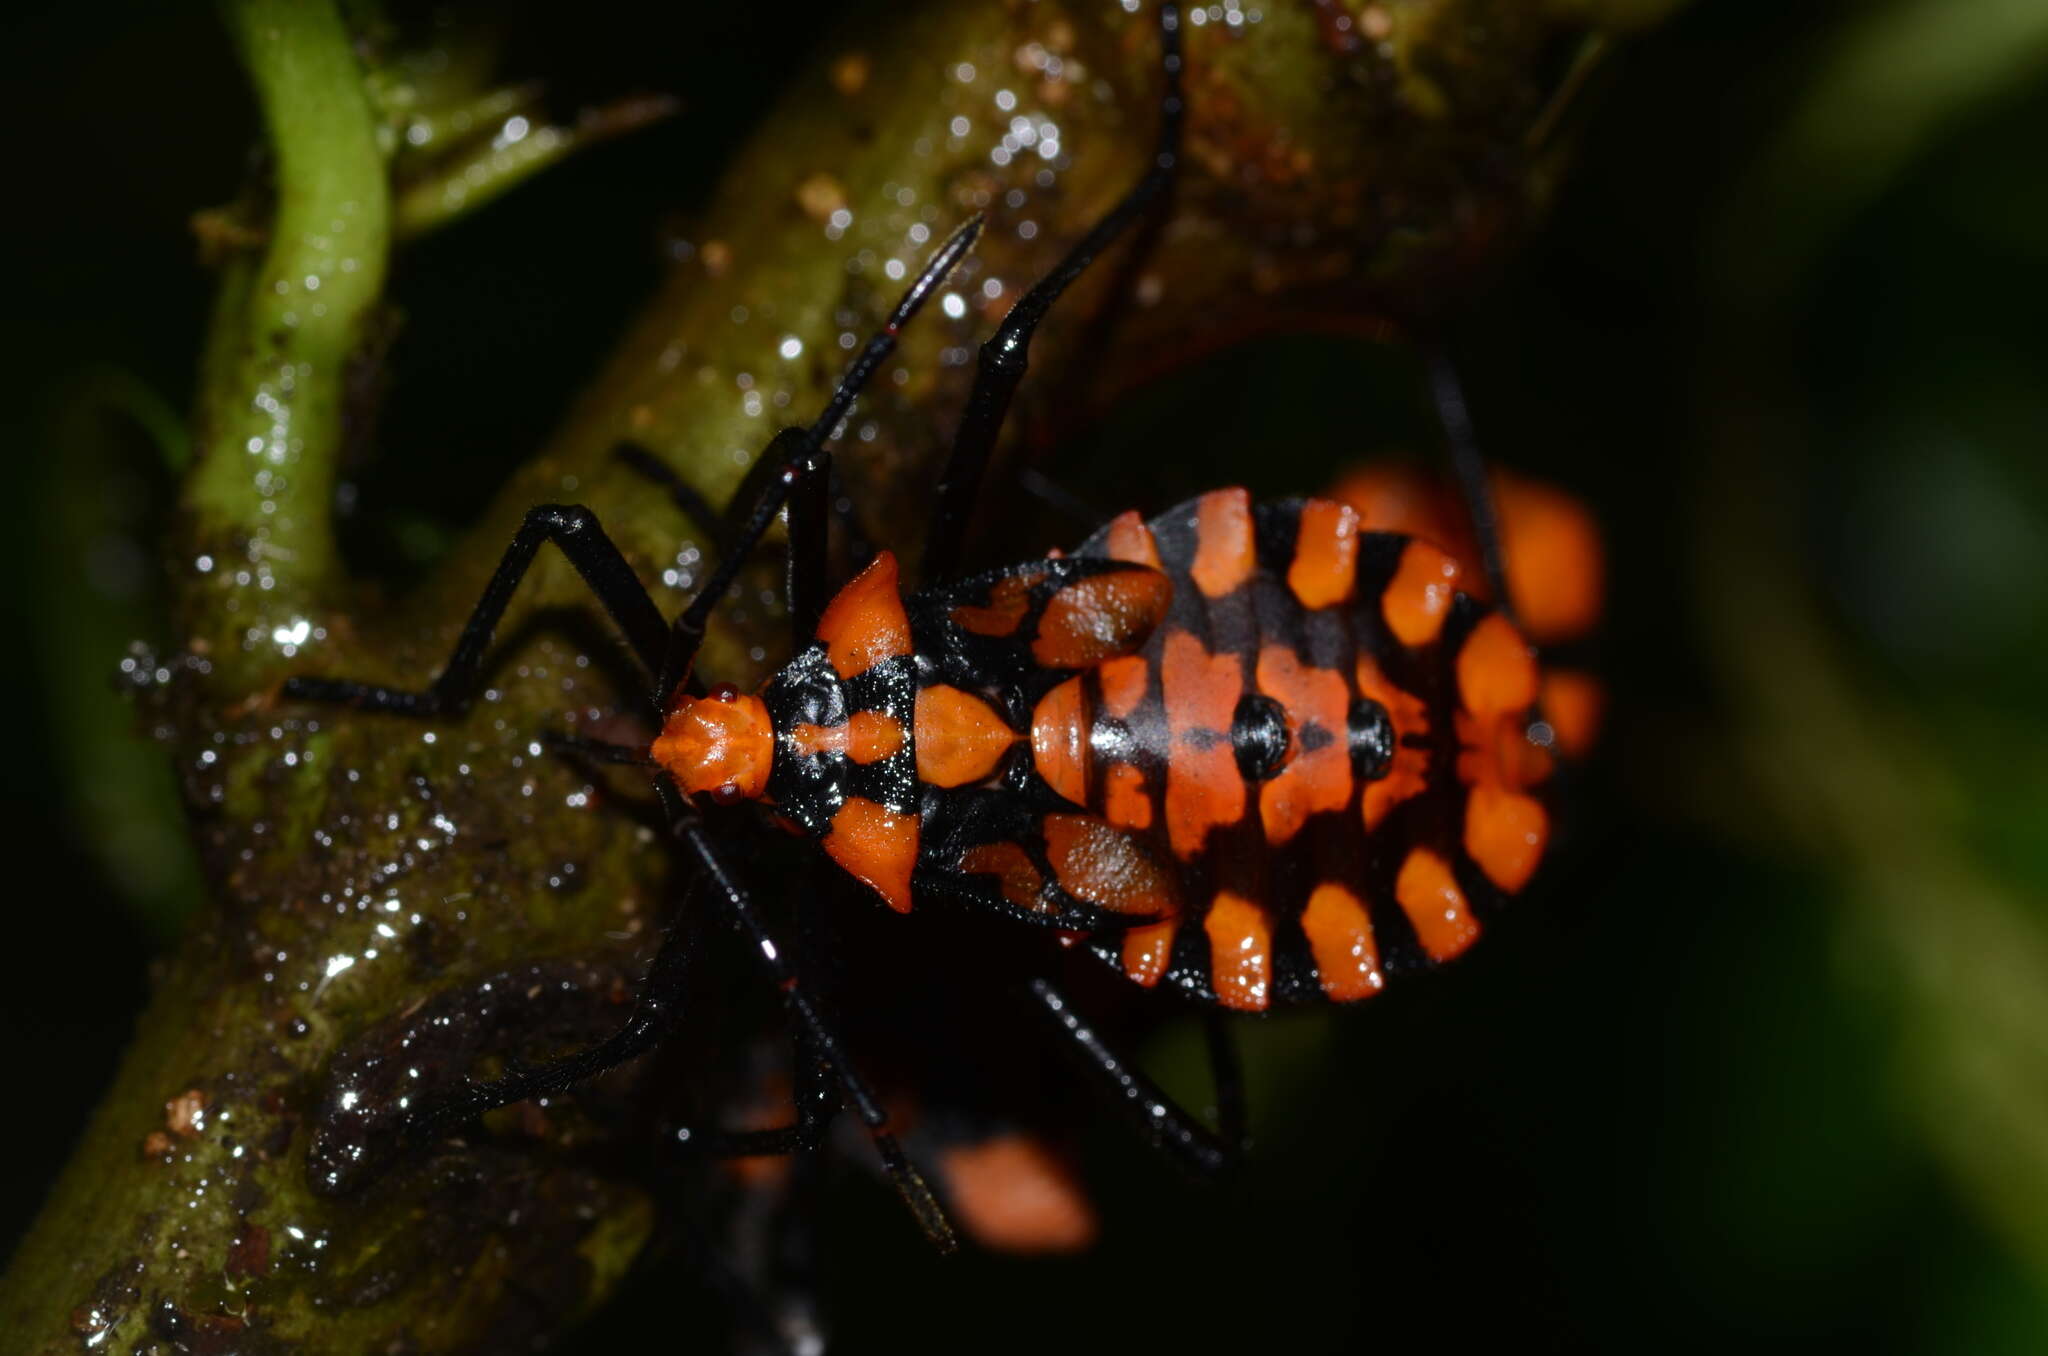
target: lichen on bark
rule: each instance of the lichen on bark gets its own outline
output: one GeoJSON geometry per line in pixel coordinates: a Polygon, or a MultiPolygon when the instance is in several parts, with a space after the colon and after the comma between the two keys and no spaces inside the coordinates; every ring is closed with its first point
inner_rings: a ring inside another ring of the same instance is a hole
{"type": "MultiPolygon", "coordinates": [[[[820,406],[843,358],[842,335],[869,327],[929,243],[976,210],[990,221],[953,313],[922,318],[855,417],[842,461],[870,535],[922,521],[931,477],[989,325],[1140,172],[1151,151],[1157,83],[1151,9],[1075,3],[870,5],[850,17],[739,156],[692,243],[565,423],[516,474],[429,585],[392,607],[376,606],[341,574],[328,512],[355,379],[375,359],[382,278],[395,233],[434,224],[416,191],[394,215],[392,91],[330,5],[230,0],[223,9],[265,116],[272,174],[260,206],[214,222],[224,262],[198,397],[196,449],[168,559],[178,597],[178,652],[139,668],[138,695],[178,767],[214,901],[175,953],[107,1096],[0,1289],[0,1323],[14,1349],[452,1351],[559,1330],[606,1297],[648,1238],[656,1204],[647,1187],[597,1152],[608,1130],[604,1096],[555,1117],[508,1117],[336,1197],[313,1191],[307,1158],[331,1070],[409,1032],[422,1013],[458,1016],[425,1076],[458,1076],[480,1050],[559,1047],[615,1023],[670,897],[670,855],[585,772],[540,751],[542,729],[611,729],[632,706],[630,663],[600,629],[557,625],[564,608],[595,615],[569,567],[544,552],[506,617],[486,693],[464,717],[417,722],[285,702],[277,684],[294,671],[417,684],[438,665],[522,511],[541,501],[589,504],[667,609],[685,599],[713,545],[610,453],[630,436],[720,503],[776,427],[820,406]]],[[[1643,5],[1327,1],[1212,7],[1188,30],[1186,169],[1135,273],[1097,268],[1054,313],[1036,343],[1031,387],[1082,407],[1247,332],[1313,324],[1398,333],[1470,287],[1541,211],[1557,167],[1558,54],[1643,5]]],[[[703,660],[708,670],[744,682],[771,660],[772,607],[722,619],[703,660]]]]}

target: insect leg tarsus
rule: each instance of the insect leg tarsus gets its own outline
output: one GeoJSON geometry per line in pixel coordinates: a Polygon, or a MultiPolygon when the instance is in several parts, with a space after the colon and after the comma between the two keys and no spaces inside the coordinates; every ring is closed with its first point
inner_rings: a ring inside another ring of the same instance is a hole
{"type": "Polygon", "coordinates": [[[1238,1158],[1237,1145],[1218,1137],[1109,1046],[1061,990],[1042,977],[1031,980],[1028,990],[1087,1068],[1154,1147],[1170,1152],[1203,1175],[1214,1176],[1233,1166],[1238,1158]]]}
{"type": "Polygon", "coordinates": [[[1181,89],[1180,17],[1177,4],[1160,4],[1161,64],[1164,84],[1158,142],[1150,169],[1128,193],[1096,222],[1053,271],[1038,281],[1011,309],[994,335],[980,347],[975,378],[938,490],[937,503],[924,555],[926,579],[945,578],[955,572],[969,516],[1014,394],[1028,366],[1029,345],[1036,328],[1059,297],[1120,234],[1145,213],[1170,185],[1178,164],[1183,108],[1181,89]]]}
{"type": "Polygon", "coordinates": [[[830,452],[821,449],[818,453],[818,464],[800,485],[793,487],[789,502],[787,527],[789,544],[786,585],[792,641],[791,654],[801,652],[810,641],[828,601],[828,576],[829,507],[832,491],[830,452]]]}
{"type": "Polygon", "coordinates": [[[590,509],[581,506],[543,505],[528,511],[466,623],[444,668],[427,688],[420,690],[393,689],[342,679],[297,676],[286,680],[281,690],[285,698],[347,704],[363,709],[431,716],[460,710],[473,693],[496,629],[516,589],[543,543],[552,541],[559,547],[622,631],[648,672],[657,673],[667,644],[667,625],[646,589],[590,509]]]}

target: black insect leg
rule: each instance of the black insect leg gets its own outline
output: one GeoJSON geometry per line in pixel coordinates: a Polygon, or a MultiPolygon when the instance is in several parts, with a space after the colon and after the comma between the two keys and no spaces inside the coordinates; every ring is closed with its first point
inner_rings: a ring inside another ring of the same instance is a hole
{"type": "MultiPolygon", "coordinates": [[[[711,1151],[741,1155],[816,1152],[840,1107],[832,1072],[811,1032],[800,1024],[792,1036],[792,1090],[795,1124],[767,1130],[723,1135],[712,1143],[711,1151]]],[[[824,605],[826,587],[825,514],[830,475],[821,474],[810,478],[790,499],[790,555],[788,587],[792,653],[807,645],[824,605]]],[[[797,969],[811,972],[817,952],[812,904],[817,893],[817,860],[814,854],[803,857],[795,875],[793,897],[797,933],[792,961],[797,969]]]]}
{"type": "Polygon", "coordinates": [[[924,558],[926,579],[944,579],[956,571],[968,519],[1011,401],[1028,366],[1029,346],[1037,326],[1060,296],[1116,238],[1146,211],[1171,183],[1178,161],[1182,119],[1179,6],[1162,2],[1159,10],[1164,87],[1158,143],[1151,168],[1130,191],[1095,224],[1058,265],[1015,303],[994,335],[980,348],[975,379],[939,486],[937,504],[924,558]]]}
{"type": "Polygon", "coordinates": [[[1115,1052],[1076,1009],[1069,998],[1045,978],[1032,979],[1029,990],[1072,1049],[1153,1146],[1171,1153],[1203,1175],[1216,1175],[1236,1162],[1238,1141],[1221,1139],[1177,1104],[1144,1075],[1115,1052]]]}
{"type": "MultiPolygon", "coordinates": [[[[841,1107],[833,1072],[808,1028],[798,1025],[791,1034],[791,1093],[794,1115],[792,1123],[746,1131],[680,1128],[674,1133],[678,1143],[714,1157],[780,1156],[814,1152],[822,1147],[824,1136],[841,1107]]],[[[811,973],[816,949],[808,922],[810,897],[817,892],[817,855],[805,854],[796,865],[793,887],[797,924],[796,949],[791,959],[797,970],[811,973]]]]}
{"type": "Polygon", "coordinates": [[[1514,615],[1506,579],[1497,512],[1485,466],[1479,451],[1462,385],[1450,360],[1442,349],[1434,346],[1426,352],[1425,361],[1432,396],[1444,434],[1451,464],[1466,504],[1485,576],[1498,608],[1512,620],[1514,615]]]}
{"type": "Polygon", "coordinates": [[[789,550],[786,585],[792,632],[792,654],[799,651],[810,641],[827,602],[827,549],[829,538],[829,504],[833,489],[829,451],[819,450],[817,470],[792,490],[788,511],[789,550]]]}
{"type": "Polygon", "coordinates": [[[650,674],[658,671],[667,646],[667,625],[647,591],[589,509],[578,506],[545,505],[529,510],[465,625],[442,672],[423,691],[388,688],[348,680],[297,676],[286,680],[281,691],[286,698],[343,703],[361,708],[427,716],[458,710],[471,696],[498,624],[512,596],[542,544],[551,540],[561,549],[619,627],[650,674]]]}
{"type": "Polygon", "coordinates": [[[703,821],[687,805],[667,776],[657,779],[676,837],[692,852],[708,886],[722,898],[732,918],[754,946],[772,980],[782,989],[795,1021],[811,1038],[822,1061],[828,1065],[846,1098],[869,1131],[887,1175],[933,1244],[948,1253],[958,1246],[951,1224],[931,1189],[888,1129],[885,1110],[852,1063],[851,1055],[755,909],[750,898],[719,854],[703,821]]]}
{"type": "Polygon", "coordinates": [[[676,686],[688,678],[711,613],[731,587],[745,561],[792,495],[812,481],[829,484],[829,459],[822,450],[871,376],[896,348],[900,333],[958,264],[980,233],[982,218],[971,218],[941,245],[898,302],[885,323],[847,368],[821,416],[807,428],[786,429],[777,434],[747,478],[761,486],[750,515],[734,536],[715,573],[671,626],[664,661],[657,665],[657,700],[664,705],[676,686]],[[763,462],[771,469],[763,481],[757,481],[763,462]]]}
{"type": "Polygon", "coordinates": [[[1214,1087],[1220,1137],[1231,1153],[1242,1156],[1250,1149],[1249,1120],[1241,1057],[1232,1020],[1218,1008],[1203,1008],[1204,1034],[1214,1087]]]}

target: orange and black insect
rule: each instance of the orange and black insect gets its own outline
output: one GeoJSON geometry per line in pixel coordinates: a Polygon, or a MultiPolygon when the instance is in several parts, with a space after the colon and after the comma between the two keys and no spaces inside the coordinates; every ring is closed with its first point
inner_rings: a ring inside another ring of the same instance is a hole
{"type": "MultiPolygon", "coordinates": [[[[899,914],[939,900],[1003,914],[1090,949],[1138,984],[1177,990],[1214,1010],[1366,997],[1394,976],[1460,955],[1493,911],[1530,881],[1550,838],[1550,752],[1528,738],[1541,679],[1533,650],[1504,614],[1470,596],[1453,555],[1421,538],[1362,530],[1356,510],[1324,499],[1254,505],[1244,490],[1222,489],[1147,521],[1126,513],[1075,551],[907,594],[886,551],[825,602],[826,442],[908,321],[972,245],[975,222],[940,247],[812,425],[779,434],[738,503],[754,505],[716,574],[671,625],[587,509],[547,505],[528,514],[439,677],[421,692],[298,677],[283,695],[419,715],[457,708],[473,690],[505,604],[543,541],[569,556],[654,678],[649,705],[661,728],[650,748],[579,747],[652,767],[673,833],[694,861],[698,889],[722,904],[788,997],[800,1043],[797,1125],[733,1138],[736,1153],[815,1145],[841,1093],[872,1131],[890,1176],[936,1242],[953,1237],[935,1197],[889,1131],[884,1111],[695,805],[760,800],[899,914]],[[693,664],[709,613],[784,505],[789,506],[794,657],[755,694],[697,685],[693,664]]],[[[986,346],[950,460],[924,559],[943,580],[1039,320],[1067,285],[1164,191],[1176,164],[1180,108],[1177,10],[1160,6],[1164,117],[1154,167],[1049,276],[1018,301],[986,346]]],[[[421,1137],[487,1109],[566,1087],[645,1050],[666,1032],[693,949],[693,931],[668,932],[625,1029],[594,1049],[423,1105],[408,1124],[421,1137]]],[[[1035,997],[1154,1139],[1213,1169],[1244,1139],[1233,1073],[1220,1063],[1221,1136],[1177,1108],[1112,1051],[1048,979],[1033,980],[1035,997]]],[[[321,1185],[348,1186],[346,1165],[321,1185]]]]}

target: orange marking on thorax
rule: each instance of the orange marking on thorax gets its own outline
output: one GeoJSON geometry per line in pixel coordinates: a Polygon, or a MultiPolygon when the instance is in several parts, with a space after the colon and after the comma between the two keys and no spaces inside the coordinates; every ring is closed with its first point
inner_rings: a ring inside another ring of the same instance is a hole
{"type": "Polygon", "coordinates": [[[1134,511],[1126,511],[1111,521],[1106,532],[1105,549],[1107,556],[1112,559],[1149,566],[1155,569],[1161,568],[1156,539],[1142,517],[1134,511]]]}
{"type": "Polygon", "coordinates": [[[1044,883],[1043,876],[1022,847],[1014,842],[996,842],[974,846],[962,853],[960,869],[969,874],[989,874],[999,877],[999,889],[1004,898],[1018,906],[1036,911],[1043,908],[1040,892],[1044,883]]]}
{"type": "Polygon", "coordinates": [[[893,716],[877,710],[861,710],[853,713],[849,720],[848,756],[857,764],[868,765],[894,755],[904,747],[905,733],[901,723],[893,716]]]}
{"type": "Polygon", "coordinates": [[[1358,515],[1349,505],[1313,498],[1304,505],[1298,523],[1296,552],[1288,574],[1288,586],[1303,606],[1314,610],[1345,602],[1355,590],[1359,524],[1358,515]]]}
{"type": "Polygon", "coordinates": [[[1141,986],[1149,988],[1157,984],[1168,968],[1171,948],[1179,926],[1178,918],[1170,918],[1160,922],[1133,927],[1124,933],[1121,950],[1122,966],[1127,977],[1141,986]]]}
{"type": "Polygon", "coordinates": [[[1355,892],[1340,883],[1322,883],[1312,893],[1301,919],[1323,990],[1333,1002],[1354,1001],[1379,992],[1384,986],[1372,926],[1363,902],[1355,892]]]}
{"type": "Polygon", "coordinates": [[[1270,1000],[1271,966],[1271,934],[1263,910],[1247,899],[1226,891],[1215,896],[1203,925],[1211,946],[1211,982],[1222,1006],[1247,1011],[1265,1010],[1270,1000]]]}
{"type": "Polygon", "coordinates": [[[1050,814],[1042,821],[1046,852],[1061,887],[1073,897],[1117,913],[1165,916],[1178,911],[1174,878],[1152,858],[1139,840],[1087,815],[1050,814]]]}
{"type": "Polygon", "coordinates": [[[876,891],[890,907],[901,914],[911,911],[911,877],[917,861],[920,825],[916,815],[900,815],[869,799],[850,796],[839,809],[821,843],[827,853],[840,867],[876,891]]]}
{"type": "Polygon", "coordinates": [[[975,634],[999,638],[1013,634],[1029,609],[1029,592],[1044,575],[1039,572],[1028,572],[999,579],[992,585],[988,605],[959,604],[948,614],[954,623],[975,634]]]}
{"type": "Polygon", "coordinates": [[[1196,526],[1197,546],[1190,574],[1204,596],[1219,599],[1250,579],[1255,567],[1254,528],[1248,492],[1241,487],[1211,491],[1198,501],[1196,526]]]}
{"type": "Polygon", "coordinates": [[[1410,734],[1423,735],[1430,731],[1426,703],[1388,680],[1371,657],[1359,656],[1355,678],[1361,695],[1379,703],[1388,713],[1395,737],[1395,751],[1387,775],[1366,785],[1362,799],[1362,816],[1367,831],[1374,830],[1395,806],[1427,788],[1428,753],[1423,749],[1407,747],[1402,737],[1410,734]]]}
{"type": "Polygon", "coordinates": [[[1412,848],[1398,873],[1395,890],[1396,898],[1413,927],[1424,951],[1435,961],[1446,961],[1464,952],[1479,935],[1479,925],[1469,912],[1467,901],[1443,857],[1426,847],[1412,848]]]}
{"type": "Polygon", "coordinates": [[[800,722],[786,735],[793,750],[803,756],[830,755],[848,756],[854,763],[868,765],[901,751],[905,735],[899,721],[884,712],[863,710],[854,712],[847,723],[828,728],[800,722]]]}
{"type": "Polygon", "coordinates": [[[1312,813],[1343,810],[1351,795],[1352,773],[1347,741],[1350,688],[1336,671],[1304,667],[1290,646],[1271,644],[1262,647],[1257,661],[1256,680],[1260,690],[1277,701],[1286,710],[1291,757],[1279,772],[1260,786],[1258,801],[1267,842],[1277,846],[1291,840],[1312,813]],[[1317,749],[1305,750],[1301,730],[1310,723],[1321,727],[1331,737],[1317,749]]]}
{"type": "Polygon", "coordinates": [[[1087,731],[1088,719],[1087,706],[1080,676],[1066,680],[1045,694],[1034,709],[1030,730],[1035,770],[1055,792],[1078,805],[1086,805],[1088,757],[1087,731]]]}
{"type": "Polygon", "coordinates": [[[1118,762],[1108,766],[1104,779],[1104,815],[1110,824],[1119,828],[1142,831],[1150,828],[1153,821],[1153,806],[1142,771],[1132,764],[1118,762]]]}
{"type": "Polygon", "coordinates": [[[1119,719],[1128,719],[1142,703],[1149,683],[1150,665],[1143,655],[1129,655],[1107,660],[1097,670],[1104,711],[1110,716],[1119,719]]]}
{"type": "Polygon", "coordinates": [[[951,1146],[941,1151],[939,1161],[949,1207],[964,1232],[984,1247],[1013,1253],[1051,1254],[1081,1251],[1093,1242],[1098,1228],[1093,1208],[1070,1169],[1033,1137],[1011,1132],[976,1144],[951,1146]]]}
{"type": "Polygon", "coordinates": [[[1033,657],[1045,667],[1073,669],[1089,667],[1118,656],[1128,655],[1142,645],[1164,616],[1171,596],[1171,582],[1165,574],[1151,569],[1127,569],[1086,576],[1055,592],[1042,612],[1032,648],[1033,657]]]}
{"type": "Polygon", "coordinates": [[[840,725],[827,727],[808,723],[798,723],[787,731],[785,738],[792,751],[801,756],[844,755],[846,748],[846,726],[840,725]]]}
{"type": "Polygon", "coordinates": [[[1396,570],[1381,597],[1382,614],[1390,629],[1404,645],[1412,648],[1434,640],[1442,629],[1461,573],[1458,561],[1436,546],[1424,540],[1411,540],[1403,551],[1396,570]]]}
{"type": "Polygon", "coordinates": [[[830,661],[841,678],[852,679],[885,658],[911,653],[910,628],[898,587],[898,567],[892,552],[883,551],[835,596],[821,617],[815,635],[826,645],[830,661]]]}
{"type": "Polygon", "coordinates": [[[1230,733],[1235,708],[1243,688],[1240,662],[1235,655],[1211,655],[1193,634],[1176,630],[1167,637],[1162,656],[1161,674],[1166,717],[1172,744],[1166,764],[1165,814],[1174,854],[1187,861],[1198,855],[1212,826],[1235,823],[1245,813],[1245,784],[1236,764],[1230,733]]]}
{"type": "Polygon", "coordinates": [[[914,720],[917,773],[922,782],[948,789],[980,781],[990,777],[1010,746],[1021,738],[984,699],[947,684],[920,688],[915,695],[914,720]]]}

